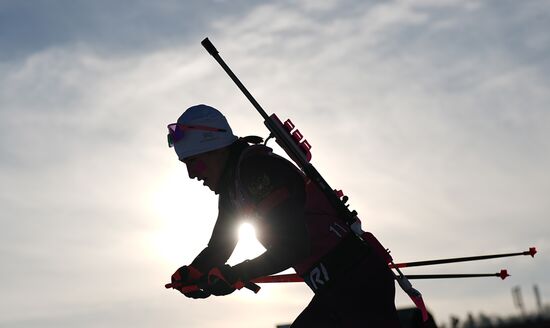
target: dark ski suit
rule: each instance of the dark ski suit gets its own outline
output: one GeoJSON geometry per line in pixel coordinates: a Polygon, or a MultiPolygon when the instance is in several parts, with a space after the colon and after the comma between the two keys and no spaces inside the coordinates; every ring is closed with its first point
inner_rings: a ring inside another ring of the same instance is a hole
{"type": "Polygon", "coordinates": [[[203,272],[207,272],[213,267],[222,266],[230,256],[237,243],[236,227],[244,215],[252,219],[258,239],[267,250],[261,256],[234,266],[243,281],[277,273],[292,266],[315,293],[311,302],[290,327],[296,328],[303,327],[399,327],[394,301],[395,288],[393,277],[387,264],[353,234],[346,223],[339,217],[322,192],[289,161],[272,153],[270,148],[260,145],[250,145],[241,138],[230,146],[230,155],[220,182],[219,195],[219,213],[209,244],[195,259],[191,265],[203,272]]]}

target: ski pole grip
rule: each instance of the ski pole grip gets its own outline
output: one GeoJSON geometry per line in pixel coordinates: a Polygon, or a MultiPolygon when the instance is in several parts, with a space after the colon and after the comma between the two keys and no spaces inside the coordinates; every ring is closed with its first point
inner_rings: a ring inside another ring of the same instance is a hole
{"type": "Polygon", "coordinates": [[[207,37],[203,41],[202,39],[201,43],[206,50],[207,50],[210,55],[215,56],[219,53],[215,47],[207,37]]]}
{"type": "Polygon", "coordinates": [[[250,290],[255,293],[258,293],[261,288],[260,286],[250,281],[249,281],[244,284],[244,287],[250,290]]]}

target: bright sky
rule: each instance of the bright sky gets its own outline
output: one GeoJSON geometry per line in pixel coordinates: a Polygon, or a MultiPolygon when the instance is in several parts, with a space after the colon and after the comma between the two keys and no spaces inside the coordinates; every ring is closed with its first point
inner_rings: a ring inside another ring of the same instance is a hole
{"type": "MultiPolygon", "coordinates": [[[[523,257],[408,270],[412,273],[491,273],[507,267],[512,276],[503,282],[496,278],[415,282],[437,322],[446,323],[450,314],[464,317],[468,312],[501,315],[518,314],[512,303],[511,288],[521,286],[528,311],[535,311],[533,284],[539,285],[544,303],[550,302],[549,226],[550,160],[550,4],[546,1],[417,0],[411,1],[162,1],[29,1],[5,0],[0,3],[0,311],[0,326],[19,327],[269,327],[292,321],[308,303],[312,293],[302,284],[264,286],[257,296],[248,291],[196,302],[162,287],[176,268],[191,261],[207,242],[216,217],[217,198],[199,183],[189,181],[184,167],[166,144],[166,127],[191,105],[204,102],[223,110],[237,135],[266,134],[260,117],[199,43],[207,35],[264,108],[282,118],[291,117],[313,146],[313,163],[332,186],[345,190],[369,231],[373,231],[399,261],[521,251],[536,245],[540,253],[533,259],[523,257]]],[[[233,263],[261,253],[248,226],[233,263]]],[[[400,308],[412,305],[399,289],[395,300],[400,308]]]]}

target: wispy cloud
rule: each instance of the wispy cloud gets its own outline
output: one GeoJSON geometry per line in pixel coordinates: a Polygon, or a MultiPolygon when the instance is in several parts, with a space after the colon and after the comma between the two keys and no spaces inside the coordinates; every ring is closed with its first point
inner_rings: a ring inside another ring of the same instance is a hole
{"type": "MultiPolygon", "coordinates": [[[[190,104],[207,102],[223,109],[239,134],[265,134],[259,117],[198,43],[208,35],[265,109],[292,118],[313,145],[314,163],[333,185],[346,191],[366,223],[401,260],[522,249],[536,243],[543,252],[548,250],[546,218],[550,212],[545,196],[550,190],[546,170],[550,163],[550,114],[546,107],[550,99],[547,20],[550,9],[542,0],[528,3],[436,0],[379,2],[294,2],[260,3],[212,1],[188,4],[107,3],[56,2],[54,6],[31,5],[9,2],[0,6],[2,58],[0,65],[0,178],[2,279],[0,313],[4,324],[32,327],[58,326],[91,327],[101,323],[144,327],[162,321],[164,326],[217,326],[203,321],[213,310],[226,320],[239,320],[239,327],[273,326],[298,314],[311,294],[297,286],[270,288],[274,292],[282,288],[297,300],[290,305],[278,294],[252,300],[235,297],[193,302],[161,289],[171,272],[204,246],[215,217],[215,199],[195,183],[186,183],[184,170],[164,142],[165,126],[190,104]],[[244,324],[239,316],[239,305],[256,314],[244,324]],[[198,202],[184,201],[188,195],[197,195],[198,202]],[[196,231],[186,231],[190,219],[196,231]]],[[[508,282],[463,281],[459,283],[419,282],[437,319],[470,311],[512,311],[508,282]]],[[[451,267],[447,270],[497,270],[508,265],[513,275],[511,283],[529,286],[537,281],[545,291],[550,283],[541,273],[548,269],[544,261],[519,259],[451,267]]],[[[400,294],[398,305],[410,305],[400,294]]]]}

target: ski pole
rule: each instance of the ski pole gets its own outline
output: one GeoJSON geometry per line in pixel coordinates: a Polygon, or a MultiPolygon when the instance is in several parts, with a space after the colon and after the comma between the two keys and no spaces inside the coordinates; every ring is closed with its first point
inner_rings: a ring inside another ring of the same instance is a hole
{"type": "MultiPolygon", "coordinates": [[[[198,285],[194,284],[188,285],[181,286],[183,285],[168,283],[164,285],[166,289],[168,289],[172,288],[177,289],[183,292],[183,293],[187,293],[197,291],[201,289],[198,285]]],[[[256,284],[252,281],[250,281],[245,283],[244,282],[244,286],[241,285],[241,289],[243,287],[248,289],[256,293],[262,288],[256,284]]],[[[235,285],[233,286],[237,289],[240,289],[239,286],[235,285]]]]}
{"type": "MultiPolygon", "coordinates": [[[[503,269],[499,272],[495,273],[469,274],[435,274],[413,275],[404,275],[409,279],[432,279],[455,278],[482,277],[489,277],[494,276],[499,277],[503,280],[509,276],[507,269],[503,269]]],[[[290,282],[301,282],[304,280],[296,274],[282,274],[280,275],[275,275],[262,277],[252,280],[252,282],[257,283],[267,283],[290,282]]]]}
{"type": "Polygon", "coordinates": [[[500,271],[501,272],[494,273],[472,274],[437,274],[415,275],[405,275],[409,279],[437,279],[458,278],[463,278],[486,277],[491,277],[493,276],[501,278],[503,280],[510,275],[505,268],[500,271]]]}
{"type": "MultiPolygon", "coordinates": [[[[507,269],[503,269],[496,273],[465,273],[439,274],[405,275],[408,279],[433,279],[456,278],[464,278],[487,277],[498,277],[503,280],[510,276],[507,269]]],[[[290,274],[282,274],[252,279],[252,282],[259,284],[282,282],[301,282],[305,280],[296,274],[288,273],[290,274]]]]}
{"type": "Polygon", "coordinates": [[[390,268],[400,268],[420,266],[424,266],[442,264],[462,262],[471,261],[491,259],[496,258],[516,256],[525,255],[530,255],[532,258],[537,252],[536,247],[530,247],[529,250],[521,252],[513,253],[497,254],[465,257],[440,259],[421,261],[409,262],[401,263],[397,263],[393,265],[390,265],[390,268]]]}
{"type": "MultiPolygon", "coordinates": [[[[453,258],[441,259],[397,263],[395,264],[389,264],[390,268],[401,268],[432,265],[481,260],[505,257],[530,255],[532,258],[537,252],[536,247],[530,247],[529,250],[520,252],[499,254],[498,254],[453,258]]],[[[257,278],[251,282],[255,283],[285,282],[300,282],[304,280],[296,274],[283,274],[281,275],[275,275],[257,278]]],[[[419,278],[426,275],[419,275],[415,277],[414,275],[408,275],[408,279],[428,279],[426,278],[419,278]]],[[[174,288],[171,283],[165,285],[166,288],[174,288]]],[[[497,274],[501,278],[502,273],[504,270],[497,274]]],[[[248,288],[254,291],[257,288],[248,288]]],[[[198,289],[196,287],[193,291],[198,289]]],[[[494,273],[489,275],[495,275],[494,273]]]]}
{"type": "MultiPolygon", "coordinates": [[[[463,274],[430,274],[408,275],[404,275],[408,279],[448,279],[465,278],[488,277],[498,277],[503,280],[511,275],[504,268],[500,272],[494,273],[463,274]]],[[[254,279],[250,281],[256,284],[261,283],[278,283],[301,282],[305,281],[301,277],[295,274],[283,274],[279,275],[275,275],[262,277],[254,279]]],[[[188,285],[180,289],[184,293],[196,291],[200,289],[197,285],[188,285]]],[[[164,286],[167,288],[174,288],[171,283],[164,286]]]]}
{"type": "MultiPolygon", "coordinates": [[[[433,265],[442,264],[471,261],[490,259],[496,258],[516,256],[523,255],[530,255],[532,258],[537,252],[536,247],[531,247],[526,251],[513,253],[497,254],[476,256],[453,258],[431,260],[427,260],[410,262],[404,262],[392,264],[389,265],[390,268],[399,268],[412,267],[433,265]]],[[[282,275],[269,276],[269,282],[277,282],[278,279],[285,280],[280,282],[289,282],[304,281],[296,274],[286,274],[282,275]]],[[[410,279],[424,279],[422,278],[410,278],[411,274],[406,276],[410,279]]],[[[268,278],[267,276],[262,278],[268,278]]]]}

